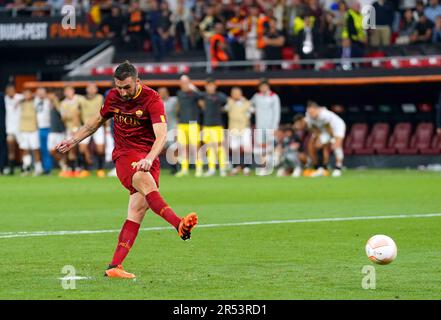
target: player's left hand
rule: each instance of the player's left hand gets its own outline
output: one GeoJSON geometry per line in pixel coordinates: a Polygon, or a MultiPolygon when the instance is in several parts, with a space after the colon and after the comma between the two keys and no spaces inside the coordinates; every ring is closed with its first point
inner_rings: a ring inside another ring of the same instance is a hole
{"type": "Polygon", "coordinates": [[[148,158],[145,158],[141,160],[133,164],[132,163],[133,168],[137,171],[149,171],[154,161],[148,158]]]}

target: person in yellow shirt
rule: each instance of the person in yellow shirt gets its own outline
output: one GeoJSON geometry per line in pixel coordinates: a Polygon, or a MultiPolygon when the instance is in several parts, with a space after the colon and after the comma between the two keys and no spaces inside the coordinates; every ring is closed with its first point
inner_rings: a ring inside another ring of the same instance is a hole
{"type": "MultiPolygon", "coordinates": [[[[79,174],[83,177],[86,177],[90,175],[89,171],[89,167],[93,165],[93,159],[90,146],[92,139],[95,145],[95,151],[97,159],[97,164],[98,168],[97,173],[97,177],[105,177],[105,171],[103,170],[105,157],[105,127],[101,126],[91,137],[89,137],[80,142],[79,149],[84,158],[84,170],[79,174]]],[[[79,107],[82,125],[84,124],[98,113],[103,104],[104,100],[103,96],[98,93],[98,86],[94,83],[89,83],[86,88],[86,96],[80,96],[79,103],[79,107]]]]}
{"type": "Polygon", "coordinates": [[[39,134],[37,120],[37,111],[34,102],[34,98],[31,90],[27,89],[23,93],[24,100],[20,103],[20,118],[19,129],[20,133],[19,138],[19,146],[22,151],[23,156],[22,160],[23,164],[23,174],[27,176],[30,172],[32,164],[32,154],[34,159],[34,175],[38,176],[43,173],[43,169],[41,161],[40,148],[39,134]]]}
{"type": "MultiPolygon", "coordinates": [[[[64,94],[65,98],[61,101],[60,108],[60,112],[61,116],[66,128],[67,137],[72,137],[74,133],[78,130],[81,124],[79,107],[80,101],[80,97],[75,93],[75,89],[71,86],[67,86],[64,90],[64,94]]],[[[74,148],[68,152],[68,162],[69,170],[61,177],[79,177],[80,173],[79,167],[77,170],[77,160],[78,152],[77,148],[74,148]]]]}

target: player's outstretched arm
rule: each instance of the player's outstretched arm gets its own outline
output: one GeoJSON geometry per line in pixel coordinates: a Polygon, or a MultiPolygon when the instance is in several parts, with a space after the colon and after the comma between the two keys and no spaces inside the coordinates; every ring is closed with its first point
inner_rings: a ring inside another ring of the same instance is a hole
{"type": "Polygon", "coordinates": [[[80,142],[98,130],[98,128],[102,126],[108,119],[104,118],[98,113],[97,115],[92,118],[75,133],[74,136],[61,142],[61,143],[56,146],[56,150],[61,153],[65,153],[70,150],[80,142]]]}

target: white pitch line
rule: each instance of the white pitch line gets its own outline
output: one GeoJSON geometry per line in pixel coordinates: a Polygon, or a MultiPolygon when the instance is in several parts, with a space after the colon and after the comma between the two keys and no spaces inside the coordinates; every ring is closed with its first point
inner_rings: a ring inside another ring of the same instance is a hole
{"type": "MultiPolygon", "coordinates": [[[[198,225],[197,228],[235,227],[239,226],[260,225],[277,224],[300,223],[327,222],[349,221],[366,220],[394,219],[417,218],[422,218],[441,217],[441,213],[432,213],[430,214],[409,214],[393,215],[346,217],[322,218],[301,219],[287,220],[252,221],[248,222],[227,223],[198,225]]],[[[99,234],[106,233],[115,233],[120,232],[120,229],[111,229],[107,230],[83,230],[61,231],[46,231],[14,232],[0,232],[0,239],[10,238],[27,237],[52,236],[63,235],[99,234]]],[[[140,231],[157,231],[174,229],[171,227],[149,227],[145,228],[140,228],[140,231]]]]}

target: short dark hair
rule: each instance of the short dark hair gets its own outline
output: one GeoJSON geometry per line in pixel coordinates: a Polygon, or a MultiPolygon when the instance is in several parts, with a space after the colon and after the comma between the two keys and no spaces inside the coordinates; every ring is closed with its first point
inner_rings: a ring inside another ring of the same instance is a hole
{"type": "Polygon", "coordinates": [[[316,101],[312,100],[308,100],[307,103],[307,107],[318,107],[320,106],[316,101]]]}
{"type": "Polygon", "coordinates": [[[209,76],[206,80],[207,85],[208,84],[211,83],[215,83],[216,82],[214,78],[210,77],[209,76]]]}
{"type": "Polygon", "coordinates": [[[127,60],[126,60],[116,68],[113,77],[121,81],[125,80],[126,78],[131,77],[134,79],[138,79],[138,72],[135,66],[132,64],[127,60]]]}
{"type": "Polygon", "coordinates": [[[293,119],[293,121],[294,123],[305,118],[304,114],[300,113],[299,113],[295,115],[293,119]]]}
{"type": "Polygon", "coordinates": [[[259,81],[259,86],[263,84],[269,85],[269,80],[266,78],[261,78],[259,81]]]}

